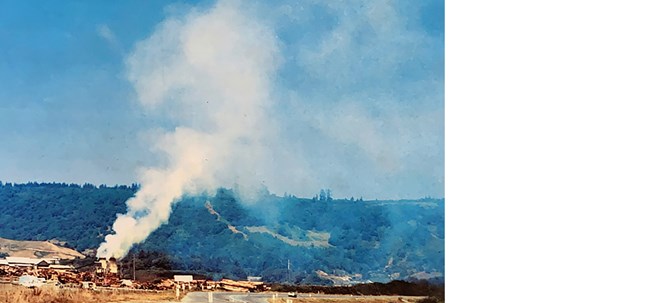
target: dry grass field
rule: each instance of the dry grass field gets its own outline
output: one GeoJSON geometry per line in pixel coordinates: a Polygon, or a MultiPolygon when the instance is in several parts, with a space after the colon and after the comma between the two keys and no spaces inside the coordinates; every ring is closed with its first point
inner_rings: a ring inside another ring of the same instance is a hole
{"type": "Polygon", "coordinates": [[[0,303],[110,303],[117,302],[146,303],[175,301],[175,295],[173,291],[161,292],[143,292],[121,291],[95,291],[89,290],[49,287],[36,288],[31,289],[21,286],[6,284],[0,284],[0,303]]]}
{"type": "Polygon", "coordinates": [[[23,241],[0,238],[0,253],[4,253],[10,256],[15,257],[40,258],[51,258],[70,259],[74,259],[75,257],[84,258],[85,256],[78,252],[72,249],[56,245],[53,243],[46,241],[23,241]]]}

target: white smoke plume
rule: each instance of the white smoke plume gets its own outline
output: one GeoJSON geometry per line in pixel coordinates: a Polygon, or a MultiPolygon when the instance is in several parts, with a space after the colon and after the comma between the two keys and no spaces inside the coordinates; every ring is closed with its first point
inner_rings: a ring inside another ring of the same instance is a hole
{"type": "Polygon", "coordinates": [[[345,2],[305,2],[280,6],[263,1],[222,0],[206,10],[194,10],[179,16],[169,16],[156,28],[151,36],[137,44],[126,61],[127,78],[133,85],[138,100],[152,120],[165,126],[147,133],[155,158],[150,159],[153,164],[139,172],[140,190],[127,203],[127,213],[118,215],[113,227],[114,234],[108,235],[98,250],[97,256],[121,258],[134,244],[144,241],[148,235],[169,219],[173,203],[185,195],[213,191],[221,187],[234,188],[243,202],[254,202],[256,193],[264,187],[276,194],[289,193],[306,198],[324,188],[331,188],[337,197],[390,198],[422,197],[434,193],[443,194],[444,153],[442,85],[442,54],[432,55],[431,50],[442,50],[442,38],[410,27],[413,14],[406,16],[401,12],[410,6],[398,1],[361,1],[362,5],[349,5],[345,2]],[[312,25],[323,21],[315,13],[334,16],[331,28],[312,25]]]}
{"type": "Polygon", "coordinates": [[[158,26],[154,34],[137,45],[127,61],[128,79],[133,83],[139,102],[153,114],[159,113],[171,118],[172,130],[162,130],[153,135],[154,149],[164,156],[164,165],[142,170],[139,179],[142,188],[127,203],[127,213],[119,214],[113,225],[114,234],[107,235],[97,252],[98,257],[123,257],[134,244],[144,241],[148,235],[169,219],[173,203],[184,194],[213,190],[218,186],[238,186],[243,194],[254,192],[256,183],[248,181],[257,179],[255,167],[258,162],[267,160],[262,152],[266,137],[273,131],[272,122],[266,120],[269,103],[270,80],[281,60],[276,39],[272,32],[252,18],[247,18],[235,1],[221,1],[207,12],[192,12],[183,17],[169,18],[158,26]]]}

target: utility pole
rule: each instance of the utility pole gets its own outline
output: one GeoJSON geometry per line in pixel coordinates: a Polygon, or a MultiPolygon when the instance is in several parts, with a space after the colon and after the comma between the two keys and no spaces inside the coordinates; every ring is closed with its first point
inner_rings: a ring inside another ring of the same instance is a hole
{"type": "Polygon", "coordinates": [[[290,283],[292,283],[291,274],[290,263],[290,259],[288,259],[287,267],[288,273],[288,279],[290,283]]]}
{"type": "Polygon", "coordinates": [[[133,276],[133,281],[137,280],[136,279],[135,272],[135,254],[134,252],[133,259],[133,274],[132,278],[133,276]]]}

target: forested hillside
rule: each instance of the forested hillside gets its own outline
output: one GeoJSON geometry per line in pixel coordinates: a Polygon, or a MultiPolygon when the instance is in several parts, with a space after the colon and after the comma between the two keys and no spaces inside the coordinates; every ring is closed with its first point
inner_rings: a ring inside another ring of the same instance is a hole
{"type": "MultiPolygon", "coordinates": [[[[300,283],[343,283],[359,281],[386,281],[394,279],[439,279],[444,271],[444,200],[428,199],[396,201],[363,201],[359,199],[333,199],[327,190],[308,200],[288,195],[283,197],[267,194],[255,203],[240,203],[231,191],[222,189],[211,195],[187,197],[176,203],[170,220],[132,250],[138,257],[138,267],[153,267],[199,271],[218,277],[244,278],[248,276],[260,276],[269,281],[290,281],[300,283]]],[[[96,187],[92,185],[44,184],[1,184],[0,189],[0,237],[21,240],[42,240],[57,239],[80,251],[97,248],[110,229],[116,214],[125,211],[125,201],[137,191],[137,186],[96,187]]]]}
{"type": "Polygon", "coordinates": [[[117,213],[126,211],[125,201],[133,195],[137,189],[136,185],[110,187],[102,186],[98,187],[88,184],[82,186],[74,184],[50,183],[5,184],[0,182],[0,237],[19,240],[45,240],[56,239],[66,242],[67,246],[80,251],[90,248],[96,248],[102,241],[104,235],[108,232],[117,213]]]}

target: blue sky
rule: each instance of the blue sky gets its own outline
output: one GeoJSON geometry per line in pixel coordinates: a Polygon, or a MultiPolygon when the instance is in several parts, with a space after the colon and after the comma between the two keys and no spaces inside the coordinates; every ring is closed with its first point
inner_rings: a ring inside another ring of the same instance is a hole
{"type": "MultiPolygon", "coordinates": [[[[263,122],[273,128],[259,148],[264,157],[249,161],[243,156],[226,160],[256,163],[250,170],[273,192],[312,196],[321,188],[331,188],[335,197],[402,198],[444,195],[444,5],[442,1],[327,1],[250,1],[236,4],[238,13],[269,33],[276,51],[265,80],[269,82],[263,122]],[[262,163],[261,158],[274,164],[262,163]]],[[[175,20],[180,31],[193,28],[196,20],[213,18],[214,1],[183,2],[175,1],[63,1],[51,2],[3,1],[0,13],[0,130],[0,180],[7,182],[48,181],[106,184],[128,184],[142,181],[142,168],[164,166],[169,152],[152,149],[156,139],[151,133],[172,131],[181,127],[200,128],[201,113],[187,111],[193,106],[189,96],[164,95],[160,98],[189,98],[181,103],[162,101],[153,110],[143,103],[143,88],[137,86],[153,76],[150,69],[166,63],[143,67],[140,63],[157,52],[153,37],[185,40],[163,25],[175,20]]],[[[234,164],[220,173],[239,174],[234,164]]]]}

